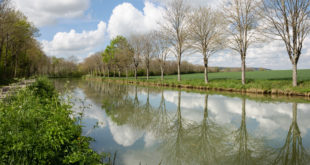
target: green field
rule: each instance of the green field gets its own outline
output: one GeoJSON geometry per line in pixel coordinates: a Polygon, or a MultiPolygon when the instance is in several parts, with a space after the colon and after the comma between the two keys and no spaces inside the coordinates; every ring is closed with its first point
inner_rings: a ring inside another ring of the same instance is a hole
{"type": "MultiPolygon", "coordinates": [[[[246,72],[246,79],[251,80],[291,80],[292,78],[292,71],[290,70],[269,70],[267,71],[256,71],[246,72]]],[[[241,80],[241,72],[219,72],[215,73],[209,73],[209,79],[210,81],[215,80],[226,79],[241,80]]],[[[204,74],[202,73],[195,73],[193,74],[185,74],[181,76],[182,80],[188,80],[203,81],[204,79],[204,74]]],[[[303,81],[310,80],[310,69],[307,69],[303,70],[299,70],[298,73],[298,79],[299,81],[303,81]]],[[[166,78],[164,79],[170,80],[174,79],[176,80],[177,79],[177,75],[169,75],[164,77],[166,78]]],[[[160,79],[160,76],[153,76],[149,78],[152,79],[160,79]]],[[[139,77],[141,80],[141,78],[145,79],[147,77],[139,77]]]]}
{"type": "MultiPolygon", "coordinates": [[[[182,81],[180,82],[177,81],[177,75],[169,75],[165,76],[164,84],[173,85],[181,85],[202,86],[206,86],[210,88],[233,89],[249,89],[247,90],[253,89],[263,91],[266,93],[270,93],[273,89],[279,91],[278,93],[290,93],[294,92],[301,93],[306,93],[310,92],[310,69],[298,70],[298,87],[292,87],[292,70],[276,70],[260,71],[256,71],[246,72],[247,85],[241,85],[241,72],[227,72],[209,73],[209,84],[204,83],[204,73],[185,74],[181,77],[182,81]]],[[[148,82],[161,83],[160,76],[151,76],[148,82]]],[[[147,82],[146,77],[138,77],[138,82],[147,82]]],[[[123,80],[126,78],[109,78],[115,80],[123,80]]],[[[129,80],[135,81],[133,77],[130,77],[129,80]]]]}

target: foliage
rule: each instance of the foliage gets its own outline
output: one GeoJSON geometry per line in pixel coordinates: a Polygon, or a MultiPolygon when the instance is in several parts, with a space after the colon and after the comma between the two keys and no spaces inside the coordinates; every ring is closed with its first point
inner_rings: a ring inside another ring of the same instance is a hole
{"type": "Polygon", "coordinates": [[[13,8],[9,0],[0,1],[0,80],[1,78],[0,84],[4,84],[7,83],[1,80],[7,80],[9,81],[14,78],[25,77],[29,77],[35,75],[47,75],[55,77],[74,76],[79,76],[77,61],[73,59],[66,60],[62,58],[48,57],[43,51],[40,43],[35,39],[39,36],[38,30],[27,18],[24,14],[13,8]]]}
{"type": "Polygon", "coordinates": [[[35,95],[39,97],[44,98],[52,99],[52,97],[56,95],[55,89],[54,87],[49,80],[45,77],[39,77],[36,82],[29,86],[29,89],[32,90],[35,95]]]}
{"type": "Polygon", "coordinates": [[[128,68],[130,64],[130,58],[131,52],[130,47],[126,38],[122,36],[118,36],[116,37],[110,41],[110,43],[106,48],[102,54],[102,58],[103,62],[106,66],[108,70],[108,72],[111,70],[112,64],[114,68],[114,72],[116,69],[120,72],[123,69],[128,69],[128,68]]]}
{"type": "Polygon", "coordinates": [[[101,156],[89,148],[89,144],[92,138],[81,136],[81,126],[76,125],[76,120],[71,118],[71,105],[64,100],[59,99],[59,98],[50,82],[48,82],[46,78],[39,78],[33,85],[28,88],[21,90],[15,95],[1,102],[0,103],[0,157],[0,164],[100,164],[101,156]]]}

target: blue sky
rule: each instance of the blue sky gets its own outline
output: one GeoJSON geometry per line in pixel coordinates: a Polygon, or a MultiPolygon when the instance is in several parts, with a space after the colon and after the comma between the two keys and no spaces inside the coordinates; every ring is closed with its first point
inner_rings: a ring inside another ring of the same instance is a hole
{"type": "MultiPolygon", "coordinates": [[[[75,56],[81,61],[93,53],[103,50],[112,38],[117,35],[127,36],[137,33],[144,33],[158,28],[158,22],[162,19],[163,7],[159,2],[164,0],[157,0],[156,4],[153,0],[130,0],[126,1],[122,0],[48,0],[12,0],[17,9],[21,11],[39,28],[41,35],[38,39],[42,44],[42,48],[47,55],[67,58],[71,56],[75,56]]],[[[249,49],[247,57],[247,67],[262,67],[272,69],[291,69],[291,64],[282,41],[275,40],[255,45],[249,49]]],[[[230,50],[224,50],[213,55],[209,61],[211,66],[240,67],[240,56],[230,50]]],[[[304,42],[303,54],[300,59],[299,68],[310,68],[310,36],[304,42]]],[[[218,9],[219,0],[185,0],[194,6],[202,6],[209,5],[218,9]]],[[[182,59],[195,64],[203,64],[202,56],[198,54],[186,55],[182,59]]]]}
{"type": "Polygon", "coordinates": [[[80,32],[84,30],[93,30],[97,25],[99,21],[103,21],[108,22],[112,13],[113,9],[120,4],[124,3],[125,2],[129,2],[133,4],[137,9],[142,10],[144,6],[144,0],[133,0],[129,1],[121,0],[92,0],[89,9],[85,11],[85,15],[80,18],[68,19],[59,19],[56,24],[45,26],[39,27],[41,35],[39,39],[51,40],[56,33],[60,31],[71,31],[69,30],[74,29],[79,32],[80,32]],[[92,17],[90,18],[86,17],[88,16],[92,17]]]}

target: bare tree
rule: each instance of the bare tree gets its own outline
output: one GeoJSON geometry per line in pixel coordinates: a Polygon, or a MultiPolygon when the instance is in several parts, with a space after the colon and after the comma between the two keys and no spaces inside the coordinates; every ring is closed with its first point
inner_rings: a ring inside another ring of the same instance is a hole
{"type": "Polygon", "coordinates": [[[147,80],[149,80],[149,74],[150,64],[150,60],[153,58],[154,46],[152,41],[154,36],[152,32],[148,33],[147,33],[143,35],[142,36],[142,40],[143,40],[142,44],[142,49],[143,53],[142,54],[144,58],[143,60],[146,67],[146,70],[147,80]]]}
{"type": "Polygon", "coordinates": [[[189,23],[191,47],[196,51],[202,53],[203,57],[204,65],[205,69],[204,70],[205,79],[205,83],[208,83],[208,61],[209,57],[217,51],[221,49],[223,49],[224,43],[224,33],[223,29],[225,29],[223,25],[224,25],[222,19],[217,19],[220,17],[220,13],[217,12],[208,7],[200,7],[195,10],[190,14],[189,19],[189,23]]]}
{"type": "Polygon", "coordinates": [[[140,60],[143,49],[143,43],[142,36],[140,35],[131,35],[129,39],[129,43],[132,49],[133,53],[132,60],[134,67],[135,80],[136,78],[137,80],[137,73],[138,67],[140,63],[141,59],[140,60]]]}
{"type": "Polygon", "coordinates": [[[257,42],[257,35],[256,30],[258,26],[259,15],[258,12],[259,4],[257,0],[233,0],[225,3],[223,10],[224,17],[228,24],[228,32],[230,37],[228,39],[228,46],[233,50],[239,53],[241,57],[242,82],[243,86],[246,83],[245,78],[246,65],[246,61],[247,51],[250,45],[257,42]]]}
{"type": "Polygon", "coordinates": [[[264,20],[266,21],[267,25],[266,29],[267,33],[282,39],[286,47],[287,52],[289,57],[292,64],[292,69],[293,71],[292,76],[293,82],[293,86],[297,86],[297,64],[302,53],[303,42],[310,31],[310,0],[262,0],[263,2],[264,20]]]}
{"type": "Polygon", "coordinates": [[[173,0],[167,5],[161,26],[163,30],[163,34],[165,34],[168,39],[169,43],[174,50],[175,55],[176,55],[178,66],[178,81],[181,81],[181,58],[184,53],[188,48],[187,44],[188,36],[188,22],[186,21],[189,11],[190,7],[189,6],[185,4],[184,0],[173,0]]]}
{"type": "Polygon", "coordinates": [[[160,33],[162,32],[158,31],[155,31],[157,32],[154,32],[153,42],[154,44],[154,54],[156,57],[158,61],[160,66],[161,75],[161,79],[163,82],[164,78],[164,69],[166,64],[166,60],[169,52],[170,51],[169,46],[169,45],[165,36],[160,33]]]}

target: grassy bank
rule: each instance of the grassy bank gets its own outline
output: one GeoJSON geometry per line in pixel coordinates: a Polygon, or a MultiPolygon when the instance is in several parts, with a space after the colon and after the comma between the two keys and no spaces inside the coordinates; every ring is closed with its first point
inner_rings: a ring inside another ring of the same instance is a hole
{"type": "Polygon", "coordinates": [[[101,156],[89,148],[90,138],[81,135],[81,126],[76,125],[77,120],[70,117],[72,113],[70,104],[59,97],[51,83],[46,79],[39,78],[34,84],[24,89],[22,89],[13,96],[5,98],[3,101],[0,101],[0,164],[101,164],[101,156]]]}
{"type": "Polygon", "coordinates": [[[146,85],[162,86],[184,88],[188,88],[208,90],[232,91],[237,92],[257,93],[266,94],[291,95],[296,95],[305,96],[309,97],[310,93],[310,69],[306,70],[299,70],[298,73],[299,84],[298,87],[292,87],[291,75],[291,71],[287,70],[273,71],[255,71],[246,73],[247,81],[247,85],[242,85],[240,80],[241,74],[240,72],[228,72],[210,73],[209,76],[210,83],[205,85],[204,80],[204,75],[200,73],[196,74],[188,74],[182,75],[182,81],[180,82],[177,81],[177,76],[173,75],[165,76],[165,80],[163,82],[160,80],[160,76],[153,76],[148,80],[146,80],[146,77],[139,77],[137,81],[132,77],[127,79],[125,78],[103,78],[103,80],[108,81],[113,81],[122,83],[126,83],[146,85]]]}

